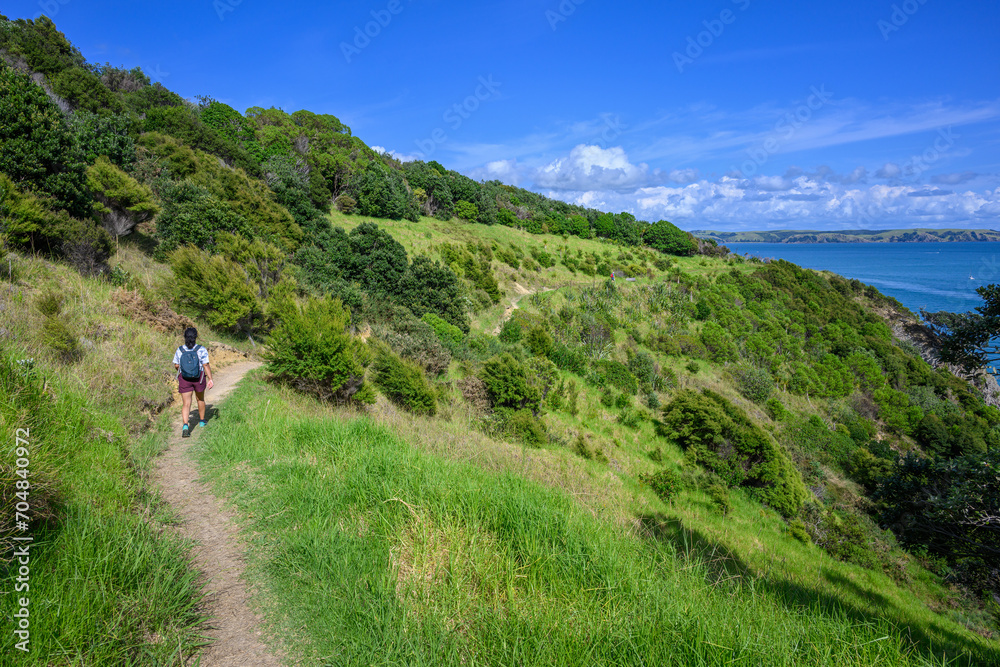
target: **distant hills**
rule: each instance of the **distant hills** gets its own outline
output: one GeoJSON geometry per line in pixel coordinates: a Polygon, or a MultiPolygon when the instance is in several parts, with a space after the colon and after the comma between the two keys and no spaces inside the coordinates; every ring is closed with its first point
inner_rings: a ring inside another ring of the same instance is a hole
{"type": "Polygon", "coordinates": [[[690,232],[696,237],[714,240],[721,243],[880,243],[919,242],[1000,242],[1000,232],[986,229],[925,229],[919,229],[815,231],[811,230],[785,230],[761,231],[724,232],[701,230],[690,232]]]}

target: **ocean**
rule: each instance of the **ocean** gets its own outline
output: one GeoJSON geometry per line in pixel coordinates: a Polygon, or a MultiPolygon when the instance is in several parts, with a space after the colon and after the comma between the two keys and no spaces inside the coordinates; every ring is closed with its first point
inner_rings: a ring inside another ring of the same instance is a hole
{"type": "Polygon", "coordinates": [[[977,287],[1000,282],[1000,243],[956,243],[938,242],[934,243],[839,243],[817,244],[743,243],[726,244],[732,252],[766,258],[783,259],[806,268],[829,271],[873,285],[883,293],[894,297],[917,315],[921,309],[936,311],[966,312],[983,303],[975,291],[977,287]]]}

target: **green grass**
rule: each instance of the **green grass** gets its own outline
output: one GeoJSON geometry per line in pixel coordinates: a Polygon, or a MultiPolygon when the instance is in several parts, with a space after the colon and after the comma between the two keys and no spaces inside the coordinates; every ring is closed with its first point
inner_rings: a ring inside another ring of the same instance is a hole
{"type": "Polygon", "coordinates": [[[30,641],[27,654],[13,647],[19,641],[8,624],[0,636],[0,664],[50,665],[57,664],[115,665],[138,664],[179,664],[199,643],[201,586],[186,557],[187,544],[165,532],[149,515],[151,511],[138,470],[148,467],[153,446],[135,450],[119,418],[101,410],[92,400],[43,365],[27,378],[13,360],[25,358],[23,351],[6,348],[0,354],[0,418],[7,445],[0,466],[5,524],[14,518],[13,471],[16,458],[14,431],[19,428],[28,428],[29,494],[31,529],[15,535],[32,537],[27,590],[15,592],[20,562],[10,560],[15,532],[6,529],[0,536],[4,553],[0,615],[9,622],[23,597],[28,598],[30,641]],[[42,391],[42,374],[49,379],[42,391]]]}
{"type": "MultiPolygon", "coordinates": [[[[302,652],[291,659],[306,664],[511,665],[883,665],[988,664],[1000,658],[997,650],[951,623],[908,627],[843,598],[785,576],[780,562],[761,575],[709,533],[661,513],[637,515],[630,535],[585,511],[566,494],[505,472],[492,472],[417,451],[368,417],[328,418],[318,412],[302,415],[295,407],[300,399],[263,383],[258,375],[248,377],[228,400],[225,423],[205,434],[197,445],[200,464],[219,493],[230,497],[251,547],[248,571],[273,631],[302,652]]],[[[833,569],[821,574],[839,588],[862,590],[862,585],[833,569]]],[[[772,532],[774,520],[768,518],[756,532],[772,532]]],[[[748,519],[752,508],[739,498],[740,513],[748,519]]]]}

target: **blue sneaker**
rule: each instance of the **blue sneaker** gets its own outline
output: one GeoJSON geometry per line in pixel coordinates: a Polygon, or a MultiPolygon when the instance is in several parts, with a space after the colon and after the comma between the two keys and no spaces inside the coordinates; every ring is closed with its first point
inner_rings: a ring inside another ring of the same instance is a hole
{"type": "Polygon", "coordinates": [[[207,426],[207,421],[203,420],[201,420],[198,425],[198,427],[203,427],[207,426]]]}
{"type": "Polygon", "coordinates": [[[190,429],[188,424],[184,424],[182,428],[182,437],[189,437],[190,435],[190,429]]]}

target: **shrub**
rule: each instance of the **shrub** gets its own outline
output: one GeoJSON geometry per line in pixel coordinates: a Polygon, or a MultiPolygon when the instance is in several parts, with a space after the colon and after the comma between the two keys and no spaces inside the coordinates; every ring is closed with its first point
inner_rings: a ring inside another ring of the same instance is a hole
{"type": "Polygon", "coordinates": [[[724,517],[732,511],[733,507],[730,497],[729,489],[720,481],[714,481],[706,489],[706,493],[712,501],[714,505],[724,517]]]}
{"type": "Polygon", "coordinates": [[[549,358],[558,368],[580,374],[585,373],[587,365],[587,356],[584,347],[571,347],[562,342],[555,342],[552,346],[549,352],[549,358]]]}
{"type": "Polygon", "coordinates": [[[63,240],[60,248],[68,263],[76,269],[82,276],[91,277],[105,274],[111,270],[107,263],[111,255],[112,245],[109,234],[103,228],[95,226],[89,223],[70,219],[63,232],[63,240]]]}
{"type": "Polygon", "coordinates": [[[451,360],[451,353],[443,344],[432,327],[424,321],[418,319],[406,308],[395,303],[379,300],[370,300],[366,302],[365,314],[372,326],[375,334],[401,356],[414,361],[421,365],[429,375],[436,376],[447,370],[451,360]]]}
{"type": "Polygon", "coordinates": [[[531,410],[525,409],[509,411],[501,410],[503,418],[505,432],[510,436],[532,446],[541,446],[547,442],[547,436],[545,428],[539,419],[532,414],[531,410]]]}
{"type": "Polygon", "coordinates": [[[381,344],[376,347],[375,357],[372,367],[374,383],[390,401],[408,411],[418,414],[432,416],[436,414],[437,407],[435,393],[424,376],[422,369],[414,363],[400,358],[385,345],[381,344]]]}
{"type": "Polygon", "coordinates": [[[154,203],[152,191],[146,186],[138,182],[111,162],[107,157],[102,155],[86,172],[87,183],[96,198],[95,209],[100,215],[105,229],[115,237],[130,234],[138,223],[148,221],[159,212],[159,207],[154,203]]]}
{"type": "Polygon", "coordinates": [[[528,382],[524,366],[508,352],[492,358],[485,363],[479,376],[485,384],[494,408],[506,408],[517,411],[525,409],[537,414],[541,399],[541,393],[528,382]]]}
{"type": "Polygon", "coordinates": [[[858,447],[851,455],[847,467],[848,471],[852,478],[864,487],[869,493],[876,489],[881,480],[889,476],[893,470],[893,463],[886,459],[874,456],[870,451],[862,447],[858,447]]]}
{"type": "Polygon", "coordinates": [[[193,309],[213,327],[235,331],[251,332],[263,315],[262,304],[258,298],[258,289],[248,278],[246,270],[234,261],[222,256],[213,256],[192,246],[177,249],[170,257],[171,268],[174,275],[173,287],[177,301],[193,309]]]}
{"type": "Polygon", "coordinates": [[[846,469],[848,462],[856,447],[846,428],[842,426],[835,430],[830,430],[820,417],[813,415],[807,420],[801,420],[789,426],[786,436],[794,448],[814,454],[821,461],[828,464],[834,464],[842,469],[846,469]]]}
{"type": "Polygon", "coordinates": [[[335,207],[340,211],[346,214],[350,214],[357,208],[357,201],[349,195],[344,194],[337,197],[335,201],[335,207]]]}
{"type": "Polygon", "coordinates": [[[794,515],[808,496],[800,476],[785,453],[769,435],[752,423],[745,413],[718,394],[705,390],[699,395],[687,389],[679,393],[664,409],[663,429],[666,435],[680,444],[694,460],[716,473],[730,485],[746,488],[749,494],[787,516],[794,515]]]}
{"type": "Polygon", "coordinates": [[[810,535],[806,528],[805,524],[799,519],[793,519],[788,526],[789,534],[797,540],[805,544],[811,544],[812,540],[810,535]]]}
{"type": "Polygon", "coordinates": [[[688,362],[685,367],[688,372],[692,374],[697,374],[700,370],[700,365],[696,361],[692,360],[692,361],[688,362]]]}
{"type": "Polygon", "coordinates": [[[748,399],[758,404],[763,403],[769,398],[775,387],[774,380],[768,370],[748,365],[741,365],[729,370],[739,392],[748,399]]]}
{"type": "Polygon", "coordinates": [[[731,334],[715,321],[707,321],[702,329],[701,340],[707,349],[710,360],[720,363],[736,360],[738,355],[736,346],[731,334]]]}
{"type": "Polygon", "coordinates": [[[826,510],[806,526],[813,541],[836,559],[874,570],[881,570],[885,568],[879,554],[873,546],[875,541],[858,516],[852,513],[841,516],[832,510],[826,510]]]}
{"type": "Polygon", "coordinates": [[[791,417],[792,413],[788,411],[778,398],[772,397],[766,401],[765,407],[772,420],[777,421],[783,421],[791,417]]]}
{"type": "Polygon", "coordinates": [[[432,327],[439,338],[447,347],[453,351],[464,343],[465,335],[460,328],[444,320],[436,314],[431,312],[426,312],[420,319],[432,327]]]}
{"type": "Polygon", "coordinates": [[[352,401],[371,403],[375,399],[371,388],[364,383],[365,369],[371,361],[371,353],[363,343],[349,334],[346,329],[350,322],[350,313],[336,300],[311,299],[304,305],[296,308],[271,332],[265,357],[268,368],[275,378],[288,383],[300,390],[312,394],[325,401],[345,402],[352,401]]]}
{"type": "Polygon", "coordinates": [[[534,355],[544,357],[549,355],[553,347],[553,338],[543,326],[536,326],[530,330],[526,338],[525,343],[528,348],[534,355]]]}
{"type": "Polygon", "coordinates": [[[592,364],[591,382],[598,386],[612,386],[629,395],[635,395],[638,391],[638,383],[636,377],[631,373],[626,365],[614,360],[599,360],[592,364]]]}
{"type": "Polygon", "coordinates": [[[668,469],[664,469],[655,473],[639,475],[639,481],[650,487],[657,496],[665,502],[669,502],[674,495],[681,489],[681,481],[676,472],[668,469]]]}

